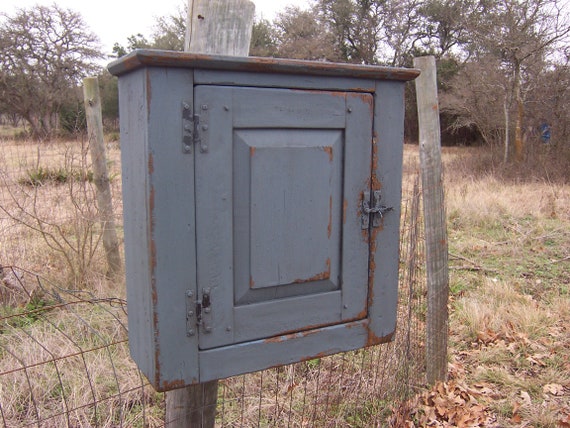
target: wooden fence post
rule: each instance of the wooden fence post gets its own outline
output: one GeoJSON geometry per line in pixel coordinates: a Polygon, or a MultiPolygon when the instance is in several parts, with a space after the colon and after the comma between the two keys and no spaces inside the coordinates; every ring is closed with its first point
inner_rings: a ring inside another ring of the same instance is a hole
{"type": "Polygon", "coordinates": [[[97,202],[102,224],[102,239],[108,266],[108,275],[112,277],[122,272],[122,265],[119,248],[119,241],[117,235],[113,213],[111,189],[107,168],[107,159],[104,141],[100,95],[97,77],[91,77],[83,79],[84,102],[87,122],[88,138],[93,169],[93,178],[97,191],[97,202]]]}
{"type": "Polygon", "coordinates": [[[185,43],[185,51],[194,53],[226,55],[233,56],[248,56],[255,11],[255,4],[249,0],[188,0],[188,16],[185,43]]]}
{"type": "Polygon", "coordinates": [[[441,143],[435,57],[431,56],[414,58],[414,67],[421,69],[421,74],[415,81],[416,86],[419,127],[420,158],[424,211],[426,248],[427,290],[428,299],[427,307],[426,346],[427,380],[430,384],[445,380],[447,375],[448,313],[449,280],[448,269],[448,249],[441,155],[441,143]]]}
{"type": "MultiPolygon", "coordinates": [[[[248,0],[188,0],[188,13],[185,51],[195,53],[240,56],[248,56],[255,9],[254,3],[248,0]]],[[[166,397],[166,423],[169,428],[214,428],[218,385],[219,381],[215,380],[167,392],[166,397]]]]}

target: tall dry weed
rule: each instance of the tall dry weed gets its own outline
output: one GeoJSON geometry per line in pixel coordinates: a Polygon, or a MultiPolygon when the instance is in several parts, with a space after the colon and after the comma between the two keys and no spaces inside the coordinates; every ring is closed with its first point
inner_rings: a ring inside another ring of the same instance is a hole
{"type": "Polygon", "coordinates": [[[71,287],[82,288],[104,274],[104,258],[101,247],[101,229],[95,197],[95,189],[89,176],[90,166],[87,154],[87,147],[79,142],[54,144],[49,146],[33,145],[19,145],[4,148],[3,155],[6,161],[0,168],[0,226],[8,232],[2,235],[3,248],[0,252],[0,264],[15,264],[34,269],[71,287]]]}

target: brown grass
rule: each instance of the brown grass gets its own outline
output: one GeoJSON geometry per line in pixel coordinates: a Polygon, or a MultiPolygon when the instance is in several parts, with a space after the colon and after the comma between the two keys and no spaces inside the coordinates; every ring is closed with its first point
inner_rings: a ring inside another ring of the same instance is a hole
{"type": "MultiPolygon", "coordinates": [[[[0,236],[0,265],[16,265],[39,272],[46,277],[69,287],[82,287],[91,281],[98,282],[105,271],[104,260],[102,252],[100,225],[98,221],[94,185],[79,172],[90,170],[88,147],[80,141],[44,144],[3,142],[0,152],[0,230],[5,231],[0,236]],[[62,181],[35,181],[44,171],[54,171],[64,175],[62,181]]],[[[118,145],[108,145],[110,175],[116,202],[115,211],[118,219],[121,215],[120,190],[120,167],[118,145]]]]}
{"type": "Polygon", "coordinates": [[[570,411],[570,315],[570,258],[570,190],[560,170],[552,173],[559,178],[553,181],[535,174],[517,178],[513,171],[491,174],[480,168],[469,174],[469,166],[481,166],[486,161],[477,158],[482,148],[477,151],[468,150],[459,159],[456,149],[451,149],[451,156],[446,155],[447,165],[446,174],[450,251],[452,255],[451,286],[452,290],[451,347],[452,377],[473,386],[485,386],[494,392],[492,397],[479,396],[479,402],[494,413],[498,427],[554,427],[563,426],[570,411]]]}

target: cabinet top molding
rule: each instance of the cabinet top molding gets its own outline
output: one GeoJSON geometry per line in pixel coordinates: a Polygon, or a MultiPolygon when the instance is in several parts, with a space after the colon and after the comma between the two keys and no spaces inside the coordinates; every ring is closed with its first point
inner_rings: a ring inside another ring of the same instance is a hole
{"type": "Polygon", "coordinates": [[[361,78],[377,80],[385,80],[408,81],[415,79],[421,72],[415,69],[341,63],[258,57],[239,57],[188,53],[184,52],[147,49],[139,49],[109,64],[108,69],[111,74],[119,76],[143,67],[167,67],[250,72],[291,74],[300,75],[361,78]]]}

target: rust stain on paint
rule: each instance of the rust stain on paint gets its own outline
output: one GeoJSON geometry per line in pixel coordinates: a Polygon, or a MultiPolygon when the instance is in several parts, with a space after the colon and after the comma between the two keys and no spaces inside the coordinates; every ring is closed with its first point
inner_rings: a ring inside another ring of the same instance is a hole
{"type": "Polygon", "coordinates": [[[149,153],[148,162],[148,169],[149,175],[152,175],[154,172],[154,157],[152,153],[149,153]]]}
{"type": "MultiPolygon", "coordinates": [[[[318,334],[322,331],[320,328],[314,329],[316,328],[307,325],[306,330],[298,332],[294,332],[290,333],[289,332],[281,334],[281,335],[269,338],[264,340],[264,343],[278,343],[285,342],[289,340],[297,339],[301,339],[307,337],[318,334]]],[[[317,326],[320,327],[322,326],[317,326]]]]}
{"type": "MultiPolygon", "coordinates": [[[[149,270],[152,304],[152,319],[154,331],[155,361],[155,373],[156,385],[160,385],[161,371],[160,361],[161,361],[159,342],[158,340],[160,327],[159,323],[158,306],[158,290],[156,280],[157,252],[156,243],[154,239],[155,221],[154,217],[155,203],[155,188],[151,185],[149,192],[149,198],[148,202],[150,226],[149,235],[149,270]]],[[[152,155],[149,155],[149,170],[153,165],[153,160],[152,155]]]]}
{"type": "Polygon", "coordinates": [[[329,161],[332,162],[333,162],[334,157],[333,154],[333,147],[331,146],[326,146],[322,147],[322,150],[326,152],[329,156],[329,161]]]}
{"type": "Polygon", "coordinates": [[[343,204],[343,224],[346,224],[346,217],[348,205],[348,200],[346,199],[344,199],[343,204]]]}
{"type": "MultiPolygon", "coordinates": [[[[358,202],[358,206],[356,214],[358,219],[361,219],[363,214],[363,207],[362,209],[363,202],[365,198],[364,191],[361,191],[359,195],[358,202]]],[[[369,233],[368,229],[361,229],[361,233],[363,241],[365,242],[369,242],[369,233]]]]}
{"type": "Polygon", "coordinates": [[[360,99],[364,104],[368,106],[369,114],[370,112],[370,117],[373,117],[374,113],[374,100],[373,96],[369,93],[362,92],[358,92],[356,93],[349,93],[349,95],[348,96],[353,98],[360,99]]]}
{"type": "Polygon", "coordinates": [[[178,380],[168,381],[164,381],[159,385],[158,392],[162,392],[169,391],[181,388],[186,386],[186,384],[184,380],[180,379],[178,380]]]}
{"type": "Polygon", "coordinates": [[[364,309],[357,314],[353,320],[360,320],[366,318],[367,318],[368,314],[368,304],[364,309]]]}
{"type": "Polygon", "coordinates": [[[378,140],[376,132],[374,132],[372,143],[371,173],[370,186],[371,191],[377,190],[381,190],[382,185],[377,175],[377,171],[376,166],[378,163],[379,149],[378,140]]]}
{"type": "Polygon", "coordinates": [[[376,336],[370,329],[370,327],[368,327],[368,334],[367,338],[366,347],[372,346],[384,343],[387,343],[392,341],[394,336],[394,332],[382,337],[376,336]]]}
{"type": "Polygon", "coordinates": [[[157,265],[157,257],[156,244],[154,240],[154,233],[155,225],[154,220],[155,198],[155,190],[153,186],[151,186],[149,194],[149,204],[150,226],[150,232],[149,230],[150,240],[149,244],[150,246],[150,270],[151,277],[153,277],[155,269],[157,265]]]}
{"type": "Polygon", "coordinates": [[[326,351],[321,352],[312,356],[301,357],[300,360],[300,362],[304,362],[313,360],[323,358],[333,353],[334,351],[333,352],[332,350],[328,352],[326,351]]]}
{"type": "Polygon", "coordinates": [[[255,282],[252,276],[250,276],[249,286],[251,290],[252,289],[255,287],[255,282]]]}
{"type": "Polygon", "coordinates": [[[150,113],[150,107],[152,99],[152,83],[150,73],[147,69],[146,72],[146,91],[147,107],[147,111],[149,115],[150,113]]]}
{"type": "Polygon", "coordinates": [[[329,95],[334,97],[345,98],[346,94],[345,92],[331,91],[324,90],[306,89],[292,89],[293,91],[319,95],[329,95]]]}
{"type": "Polygon", "coordinates": [[[331,194],[329,201],[329,221],[327,229],[328,238],[330,239],[331,237],[332,231],[333,211],[333,199],[331,194]]]}
{"type": "Polygon", "coordinates": [[[250,146],[250,157],[253,157],[256,151],[256,147],[250,146]]]}
{"type": "Polygon", "coordinates": [[[292,282],[296,284],[305,283],[323,280],[326,280],[330,278],[331,266],[331,262],[330,258],[327,258],[326,263],[327,268],[325,271],[306,279],[297,279],[292,282]]]}

